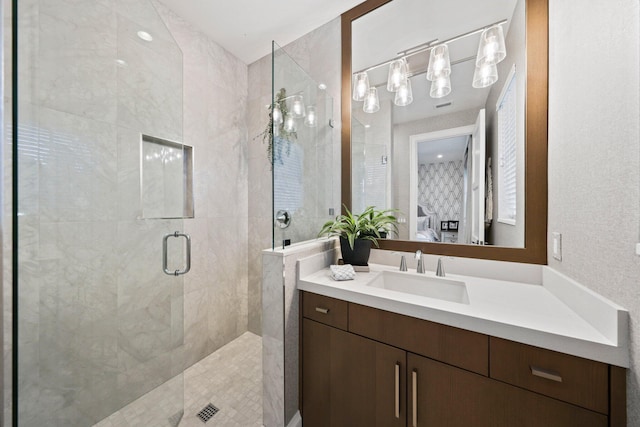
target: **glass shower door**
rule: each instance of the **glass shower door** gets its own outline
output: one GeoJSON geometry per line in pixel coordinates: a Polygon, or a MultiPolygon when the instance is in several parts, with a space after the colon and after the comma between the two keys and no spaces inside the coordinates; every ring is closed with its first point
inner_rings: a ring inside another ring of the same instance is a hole
{"type": "Polygon", "coordinates": [[[340,210],[334,199],[334,171],[338,166],[334,164],[333,149],[333,98],[328,94],[326,85],[316,81],[288,55],[286,51],[273,42],[272,65],[272,104],[277,111],[272,122],[273,136],[271,153],[273,192],[273,214],[274,222],[273,247],[282,246],[283,242],[296,243],[317,238],[317,234],[325,222],[338,214],[340,210]]]}
{"type": "Polygon", "coordinates": [[[17,85],[18,127],[14,131],[14,146],[19,158],[13,184],[18,186],[17,270],[17,296],[18,381],[14,388],[18,403],[18,426],[91,426],[106,419],[120,425],[178,425],[183,412],[183,271],[187,270],[187,238],[180,234],[193,206],[189,199],[192,150],[182,144],[182,53],[148,0],[126,0],[114,2],[37,0],[19,0],[18,5],[18,66],[17,85]],[[166,264],[163,257],[166,242],[166,264]]]}

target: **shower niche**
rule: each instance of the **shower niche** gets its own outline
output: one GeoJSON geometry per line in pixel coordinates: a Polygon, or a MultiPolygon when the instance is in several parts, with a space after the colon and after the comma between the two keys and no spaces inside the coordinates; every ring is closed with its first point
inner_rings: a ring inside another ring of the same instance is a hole
{"type": "Polygon", "coordinates": [[[180,143],[142,134],[140,148],[141,194],[141,219],[194,218],[193,190],[193,147],[180,143]]]}

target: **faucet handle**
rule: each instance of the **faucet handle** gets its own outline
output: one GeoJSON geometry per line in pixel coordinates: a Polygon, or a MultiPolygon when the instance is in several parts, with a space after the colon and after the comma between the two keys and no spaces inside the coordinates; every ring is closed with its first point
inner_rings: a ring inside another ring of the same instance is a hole
{"type": "Polygon", "coordinates": [[[415,257],[418,261],[417,266],[417,270],[416,268],[417,273],[425,273],[423,254],[421,250],[417,250],[415,254],[415,257]]]}
{"type": "Polygon", "coordinates": [[[395,255],[400,255],[401,257],[400,265],[399,267],[399,271],[407,271],[406,257],[405,256],[402,252],[393,251],[392,254],[395,255]]]}
{"type": "Polygon", "coordinates": [[[445,277],[445,273],[443,263],[442,261],[443,259],[441,256],[438,260],[436,272],[436,276],[441,277],[445,277]]]}

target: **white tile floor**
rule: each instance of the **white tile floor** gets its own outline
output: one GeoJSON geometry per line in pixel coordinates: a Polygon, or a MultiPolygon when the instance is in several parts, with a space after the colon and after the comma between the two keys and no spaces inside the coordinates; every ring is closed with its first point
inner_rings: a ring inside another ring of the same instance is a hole
{"type": "MultiPolygon", "coordinates": [[[[212,426],[227,427],[262,427],[262,340],[258,335],[247,332],[189,368],[184,372],[184,415],[178,427],[208,427],[212,426]],[[209,403],[213,403],[220,411],[205,424],[195,415],[209,403]]],[[[177,414],[183,403],[172,401],[179,392],[182,380],[179,376],[148,393],[94,426],[95,427],[140,427],[173,426],[167,418],[167,414],[177,414]]]]}

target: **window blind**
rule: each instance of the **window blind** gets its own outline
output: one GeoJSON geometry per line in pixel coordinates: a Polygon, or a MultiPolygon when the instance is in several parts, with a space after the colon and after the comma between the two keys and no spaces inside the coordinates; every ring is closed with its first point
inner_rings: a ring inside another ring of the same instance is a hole
{"type": "Polygon", "coordinates": [[[517,140],[516,125],[517,114],[516,113],[516,77],[514,68],[507,83],[506,88],[499,99],[497,108],[498,112],[498,187],[497,191],[498,201],[498,221],[509,224],[515,225],[516,219],[516,178],[516,144],[517,140]]]}

